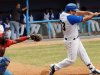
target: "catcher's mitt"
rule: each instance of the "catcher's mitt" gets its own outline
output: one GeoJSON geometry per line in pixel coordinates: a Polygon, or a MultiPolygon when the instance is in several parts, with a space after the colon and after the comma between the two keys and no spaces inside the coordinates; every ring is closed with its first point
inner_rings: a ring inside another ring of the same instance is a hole
{"type": "Polygon", "coordinates": [[[42,40],[42,36],[39,34],[34,34],[30,35],[30,38],[35,41],[37,42],[42,40]]]}

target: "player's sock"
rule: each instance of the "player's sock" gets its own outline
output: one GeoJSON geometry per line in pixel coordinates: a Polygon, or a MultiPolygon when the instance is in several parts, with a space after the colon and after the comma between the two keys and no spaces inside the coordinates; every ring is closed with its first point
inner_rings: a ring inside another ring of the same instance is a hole
{"type": "Polygon", "coordinates": [[[60,69],[60,68],[56,63],[54,67],[56,72],[57,71],[60,69]]]}
{"type": "Polygon", "coordinates": [[[95,68],[92,64],[88,64],[87,66],[89,69],[91,73],[93,70],[94,72],[95,68]]]}

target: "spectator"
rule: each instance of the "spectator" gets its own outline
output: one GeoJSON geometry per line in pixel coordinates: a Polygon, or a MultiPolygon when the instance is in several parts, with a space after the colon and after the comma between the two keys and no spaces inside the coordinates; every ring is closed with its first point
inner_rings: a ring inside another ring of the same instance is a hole
{"type": "Polygon", "coordinates": [[[33,15],[31,13],[30,16],[30,23],[31,21],[30,28],[30,35],[34,33],[37,34],[38,33],[40,28],[40,24],[34,24],[32,23],[34,19],[33,15]]]}
{"type": "Polygon", "coordinates": [[[49,14],[49,20],[53,20],[54,18],[54,14],[53,9],[50,9],[49,14]]]}
{"type": "MultiPolygon", "coordinates": [[[[51,11],[50,9],[50,13],[47,8],[44,13],[44,20],[50,20],[54,18],[53,13],[52,9],[51,11]]],[[[50,28],[52,33],[52,37],[55,38],[56,36],[56,35],[53,25],[54,24],[50,25],[50,28]]],[[[46,24],[47,29],[48,27],[48,25],[46,24]]]]}
{"type": "Polygon", "coordinates": [[[26,24],[25,25],[26,21],[26,15],[25,14],[21,14],[20,21],[20,36],[23,36],[24,34],[24,32],[26,24]]]}
{"type": "Polygon", "coordinates": [[[93,33],[95,33],[100,32],[99,22],[98,24],[98,22],[94,20],[90,20],[91,24],[91,28],[93,33]]]}
{"type": "Polygon", "coordinates": [[[2,24],[2,20],[0,20],[0,33],[4,32],[4,29],[2,24]]]}
{"type": "Polygon", "coordinates": [[[17,38],[19,38],[19,25],[20,17],[23,11],[25,11],[27,8],[26,7],[22,9],[19,7],[21,6],[19,2],[16,6],[16,8],[11,11],[11,23],[10,21],[11,27],[11,39],[13,39],[13,40],[17,38]],[[15,38],[14,34],[15,32],[16,36],[15,38]]]}
{"type": "Polygon", "coordinates": [[[47,8],[44,13],[44,20],[49,20],[49,12],[47,8]]]}
{"type": "Polygon", "coordinates": [[[30,16],[30,22],[33,22],[34,19],[32,13],[30,16]]]}
{"type": "Polygon", "coordinates": [[[11,31],[10,26],[10,22],[8,18],[6,18],[3,23],[4,30],[6,37],[10,39],[11,37],[11,31]]]}
{"type": "MultiPolygon", "coordinates": [[[[53,30],[54,33],[53,33],[54,38],[57,37],[56,34],[58,34],[61,33],[61,25],[59,24],[59,22],[52,22],[52,26],[54,29],[53,30]]],[[[56,13],[54,14],[54,11],[52,9],[50,9],[50,15],[51,17],[50,17],[50,20],[54,20],[54,19],[57,19],[57,16],[59,16],[58,13],[56,13]],[[56,17],[56,18],[55,17],[56,17]]],[[[58,37],[59,37],[59,36],[58,37]]]]}

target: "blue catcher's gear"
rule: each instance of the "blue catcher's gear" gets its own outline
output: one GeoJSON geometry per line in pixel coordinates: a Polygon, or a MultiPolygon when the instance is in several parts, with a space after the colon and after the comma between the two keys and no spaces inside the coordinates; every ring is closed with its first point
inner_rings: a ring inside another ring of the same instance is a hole
{"type": "Polygon", "coordinates": [[[6,70],[4,74],[5,75],[14,75],[8,70],[6,70]]]}
{"type": "Polygon", "coordinates": [[[70,3],[66,5],[65,10],[66,11],[71,11],[69,10],[78,11],[79,10],[76,4],[72,3],[70,3]]]}
{"type": "Polygon", "coordinates": [[[10,62],[10,59],[6,57],[0,57],[0,75],[4,75],[5,72],[10,62]]]}

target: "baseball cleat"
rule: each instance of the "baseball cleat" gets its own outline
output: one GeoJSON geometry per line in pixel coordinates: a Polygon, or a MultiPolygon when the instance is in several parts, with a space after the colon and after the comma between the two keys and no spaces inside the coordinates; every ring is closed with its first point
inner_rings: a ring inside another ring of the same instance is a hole
{"type": "Polygon", "coordinates": [[[100,70],[96,69],[95,70],[90,73],[92,74],[100,74],[100,70]]]}
{"type": "Polygon", "coordinates": [[[49,75],[54,75],[55,70],[54,65],[53,63],[51,66],[50,64],[50,68],[49,75]]]}

